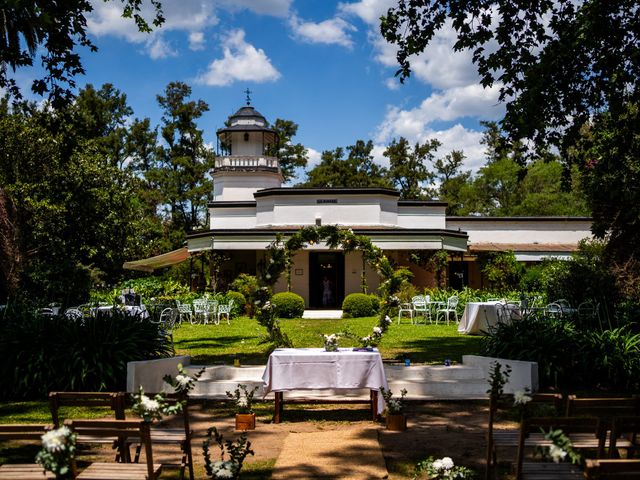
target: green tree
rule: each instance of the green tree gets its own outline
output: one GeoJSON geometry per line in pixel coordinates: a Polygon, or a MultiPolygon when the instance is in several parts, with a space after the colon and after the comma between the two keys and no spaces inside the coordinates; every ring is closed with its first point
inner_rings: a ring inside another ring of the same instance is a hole
{"type": "Polygon", "coordinates": [[[308,159],[308,151],[301,143],[293,144],[292,139],[297,133],[298,125],[290,120],[277,119],[271,127],[276,131],[278,140],[276,144],[272,146],[268,149],[267,154],[278,158],[284,181],[287,182],[295,177],[295,169],[306,167],[308,159]]]}
{"type": "Polygon", "coordinates": [[[202,130],[197,128],[196,121],[205,112],[209,110],[207,103],[201,100],[193,101],[188,100],[191,94],[191,88],[183,82],[171,82],[167,86],[163,95],[158,95],[157,99],[164,112],[162,120],[161,136],[167,146],[160,147],[155,168],[150,169],[147,175],[148,180],[158,185],[164,196],[164,200],[175,232],[182,232],[182,236],[176,235],[175,244],[181,244],[184,233],[204,225],[207,203],[213,187],[209,174],[214,168],[214,154],[204,143],[202,130]]]}
{"type": "Polygon", "coordinates": [[[379,187],[392,188],[391,183],[386,179],[387,170],[374,163],[372,153],[373,145],[371,141],[365,142],[359,139],[355,144],[346,148],[348,155],[344,158],[345,150],[339,147],[332,151],[323,151],[321,158],[321,162],[311,170],[307,172],[307,181],[298,185],[305,187],[343,187],[350,188],[379,187]]]}
{"type": "MultiPolygon", "coordinates": [[[[84,73],[81,57],[76,49],[78,46],[93,51],[97,50],[87,35],[87,15],[94,9],[90,0],[67,0],[63,2],[53,2],[49,0],[13,0],[2,2],[0,9],[2,28],[0,32],[0,63],[4,66],[0,70],[0,88],[6,89],[14,98],[20,99],[20,89],[14,77],[18,69],[32,66],[35,58],[39,55],[45,73],[44,77],[33,80],[31,88],[38,95],[49,94],[49,98],[55,107],[68,103],[73,98],[74,76],[84,73]]],[[[140,13],[144,0],[123,0],[123,16],[134,20],[139,30],[143,32],[151,32],[151,27],[140,13]]],[[[160,26],[164,20],[159,0],[149,0],[155,11],[153,26],[160,26]]]]}
{"type": "Polygon", "coordinates": [[[442,145],[438,140],[432,139],[423,144],[416,142],[412,149],[407,140],[402,137],[398,140],[394,139],[382,154],[388,158],[390,163],[388,178],[399,192],[402,199],[424,199],[430,196],[426,185],[431,184],[435,175],[428,169],[427,162],[433,162],[435,152],[442,145]]]}
{"type": "Polygon", "coordinates": [[[470,195],[469,195],[471,172],[467,171],[462,172],[461,170],[465,157],[463,152],[454,150],[443,157],[437,159],[434,163],[435,173],[435,178],[439,185],[437,192],[437,197],[441,200],[447,202],[447,215],[461,215],[468,213],[465,209],[465,205],[469,203],[470,195]]]}
{"type": "MultiPolygon", "coordinates": [[[[610,231],[616,240],[609,243],[609,253],[616,263],[634,259],[636,274],[640,274],[640,244],[637,240],[637,220],[640,216],[640,208],[635,198],[616,193],[637,190],[638,157],[637,152],[638,127],[635,112],[640,104],[640,21],[637,2],[632,0],[589,0],[582,2],[567,0],[522,3],[505,0],[474,0],[463,2],[444,0],[400,0],[381,20],[381,34],[398,48],[399,76],[403,80],[411,74],[411,58],[423,51],[440,29],[451,24],[458,37],[453,49],[471,51],[484,87],[499,83],[500,100],[506,102],[506,114],[501,123],[512,143],[531,144],[535,153],[543,157],[551,146],[558,147],[564,162],[576,161],[582,174],[596,164],[606,165],[596,181],[598,188],[585,188],[594,219],[594,234],[603,237],[610,231]],[[634,218],[627,223],[623,218],[634,218]],[[568,155],[575,148],[575,155],[568,155]]],[[[587,186],[592,183],[586,175],[587,186]]]]}

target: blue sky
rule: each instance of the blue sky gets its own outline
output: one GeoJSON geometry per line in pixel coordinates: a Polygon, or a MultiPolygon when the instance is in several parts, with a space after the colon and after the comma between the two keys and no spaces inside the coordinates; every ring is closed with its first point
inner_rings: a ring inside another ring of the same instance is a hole
{"type": "MultiPolygon", "coordinates": [[[[150,117],[155,124],[159,124],[161,113],[155,98],[170,81],[184,81],[193,87],[193,97],[205,100],[211,109],[199,122],[207,141],[215,145],[215,131],[222,126],[225,119],[244,103],[244,90],[248,87],[252,92],[253,105],[271,121],[281,117],[299,123],[297,140],[309,148],[312,162],[318,162],[320,151],[353,144],[358,139],[372,139],[376,145],[376,158],[383,164],[382,152],[391,139],[403,136],[414,142],[436,137],[443,142],[442,155],[453,149],[463,149],[468,157],[466,167],[475,171],[483,163],[479,121],[501,118],[503,106],[497,103],[497,89],[482,90],[468,53],[452,53],[454,34],[450,28],[444,28],[427,52],[414,59],[414,76],[402,86],[394,77],[396,68],[394,48],[383,41],[379,33],[378,18],[395,2],[391,0],[331,1],[269,0],[163,0],[166,24],[150,35],[138,33],[133,22],[119,17],[121,9],[118,1],[93,0],[94,10],[88,20],[89,32],[99,51],[82,53],[87,75],[78,78],[78,85],[111,83],[125,93],[137,117],[150,117]]],[[[26,85],[31,73],[22,72],[22,80],[26,85]]]]}

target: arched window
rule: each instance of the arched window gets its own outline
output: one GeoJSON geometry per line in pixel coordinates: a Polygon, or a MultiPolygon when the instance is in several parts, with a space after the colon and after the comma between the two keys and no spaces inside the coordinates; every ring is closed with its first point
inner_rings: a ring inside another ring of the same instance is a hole
{"type": "Polygon", "coordinates": [[[249,134],[250,133],[246,132],[244,134],[244,140],[245,142],[249,141],[249,134]]]}

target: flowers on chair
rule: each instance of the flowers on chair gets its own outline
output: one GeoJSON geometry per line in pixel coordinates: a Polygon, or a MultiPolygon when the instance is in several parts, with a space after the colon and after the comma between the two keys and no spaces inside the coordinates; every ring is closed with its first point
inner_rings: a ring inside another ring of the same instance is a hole
{"type": "Polygon", "coordinates": [[[450,457],[444,457],[440,459],[435,459],[431,456],[416,465],[415,474],[414,478],[418,478],[420,474],[427,473],[429,480],[442,480],[473,479],[478,477],[475,472],[468,468],[463,466],[456,466],[450,457]]]}
{"type": "Polygon", "coordinates": [[[174,415],[182,411],[182,402],[177,402],[174,404],[169,404],[163,394],[157,394],[152,398],[145,395],[143,387],[141,385],[138,393],[133,395],[134,403],[132,407],[132,411],[139,416],[146,422],[151,422],[154,420],[160,420],[166,415],[174,415]]]}
{"type": "Polygon", "coordinates": [[[70,466],[76,449],[76,441],[77,435],[70,429],[66,425],[59,428],[49,431],[42,436],[42,448],[38,453],[36,457],[36,462],[41,465],[47,471],[54,473],[56,477],[61,479],[68,478],[71,472],[70,466]]]}

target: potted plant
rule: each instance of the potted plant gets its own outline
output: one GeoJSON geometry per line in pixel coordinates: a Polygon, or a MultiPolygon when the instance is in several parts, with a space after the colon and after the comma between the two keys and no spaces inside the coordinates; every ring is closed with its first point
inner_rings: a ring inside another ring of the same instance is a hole
{"type": "Polygon", "coordinates": [[[245,386],[247,385],[239,384],[232,394],[232,392],[227,391],[226,394],[234,402],[236,411],[235,420],[235,429],[240,431],[253,430],[255,429],[255,414],[252,410],[253,397],[258,388],[257,386],[250,390],[245,386]]]}
{"type": "Polygon", "coordinates": [[[203,443],[203,453],[206,473],[208,477],[214,480],[230,479],[234,480],[239,478],[243,463],[247,455],[254,455],[251,444],[247,439],[247,435],[244,431],[236,441],[225,440],[215,427],[210,427],[207,432],[206,438],[203,443]],[[220,460],[216,461],[212,461],[211,457],[210,446],[213,437],[220,450],[220,460]],[[225,460],[225,452],[229,457],[225,460]]]}
{"type": "Polygon", "coordinates": [[[404,412],[406,405],[404,400],[407,393],[406,389],[402,389],[400,398],[393,398],[393,393],[389,390],[384,389],[384,387],[379,387],[386,404],[386,429],[393,431],[405,431],[407,427],[406,418],[404,412]]]}

